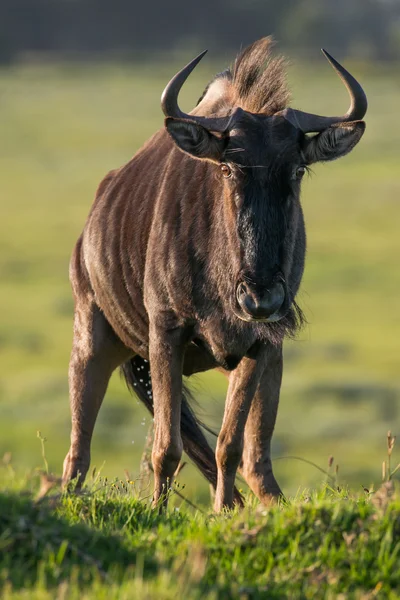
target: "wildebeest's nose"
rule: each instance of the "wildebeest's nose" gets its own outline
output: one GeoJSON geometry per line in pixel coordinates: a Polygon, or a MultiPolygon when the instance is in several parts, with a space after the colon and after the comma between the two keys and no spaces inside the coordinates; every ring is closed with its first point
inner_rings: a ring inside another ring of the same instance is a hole
{"type": "Polygon", "coordinates": [[[243,311],[256,320],[266,320],[279,311],[285,299],[285,290],[282,282],[277,282],[260,296],[250,289],[246,283],[239,284],[237,291],[237,299],[243,311]]]}

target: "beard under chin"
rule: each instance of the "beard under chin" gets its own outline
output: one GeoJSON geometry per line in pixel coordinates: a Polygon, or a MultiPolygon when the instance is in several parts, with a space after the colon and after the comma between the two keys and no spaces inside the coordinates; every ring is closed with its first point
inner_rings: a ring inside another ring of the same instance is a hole
{"type": "Polygon", "coordinates": [[[285,337],[294,338],[297,334],[307,322],[303,312],[296,302],[293,302],[285,316],[277,322],[264,323],[259,325],[261,338],[275,345],[281,345],[285,337]]]}

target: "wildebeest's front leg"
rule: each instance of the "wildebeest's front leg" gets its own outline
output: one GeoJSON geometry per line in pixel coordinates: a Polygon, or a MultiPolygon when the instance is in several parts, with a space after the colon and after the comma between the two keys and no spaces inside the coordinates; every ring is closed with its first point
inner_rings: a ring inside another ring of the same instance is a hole
{"type": "Polygon", "coordinates": [[[182,331],[178,329],[171,331],[164,331],[152,325],[150,331],[149,348],[153,393],[154,415],[154,438],[152,456],[152,461],[154,473],[154,487],[153,505],[157,506],[161,502],[160,508],[166,507],[168,488],[181,458],[183,448],[180,430],[181,415],[182,375],[184,348],[182,331]]]}
{"type": "Polygon", "coordinates": [[[244,444],[241,472],[249,486],[263,504],[268,505],[282,494],[273,474],[270,453],[272,436],[277,414],[282,374],[282,348],[271,346],[268,350],[266,365],[253,400],[251,406],[245,429],[244,444]]]}
{"type": "Polygon", "coordinates": [[[263,347],[255,358],[243,358],[236,370],[230,374],[228,392],[225,407],[223,421],[216,448],[216,458],[218,473],[214,508],[218,512],[225,507],[230,509],[233,505],[233,494],[236,472],[242,457],[244,434],[245,427],[252,401],[265,366],[265,351],[263,347]]]}
{"type": "Polygon", "coordinates": [[[79,475],[79,485],[83,482],[90,464],[90,445],[96,419],[111,375],[114,369],[131,356],[132,352],[122,344],[101,312],[91,299],[86,297],[76,300],[74,328],[74,338],[69,371],[69,381],[72,422],[71,443],[69,451],[64,461],[63,478],[64,485],[79,475]]]}

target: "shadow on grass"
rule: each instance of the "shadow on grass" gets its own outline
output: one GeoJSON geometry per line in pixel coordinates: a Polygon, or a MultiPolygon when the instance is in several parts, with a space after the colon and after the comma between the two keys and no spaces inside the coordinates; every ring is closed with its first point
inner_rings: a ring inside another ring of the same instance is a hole
{"type": "MultiPolygon", "coordinates": [[[[140,552],[126,546],[123,537],[103,526],[101,531],[91,528],[90,518],[86,523],[73,523],[64,517],[58,516],[51,499],[36,504],[31,497],[15,493],[0,493],[0,590],[7,582],[15,589],[25,588],[34,584],[39,579],[45,582],[47,586],[56,586],[63,580],[73,578],[80,586],[92,583],[94,579],[107,579],[111,570],[113,582],[123,579],[129,567],[135,567],[140,552]]],[[[143,576],[147,577],[158,571],[158,565],[149,552],[144,555],[142,550],[139,557],[140,568],[143,576]]],[[[112,506],[108,505],[108,510],[112,521],[112,506]]],[[[78,500],[74,499],[75,508],[78,500]]]]}

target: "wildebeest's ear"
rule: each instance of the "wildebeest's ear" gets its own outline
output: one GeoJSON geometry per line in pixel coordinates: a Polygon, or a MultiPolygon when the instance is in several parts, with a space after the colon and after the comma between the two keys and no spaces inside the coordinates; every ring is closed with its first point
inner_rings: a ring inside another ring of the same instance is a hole
{"type": "Polygon", "coordinates": [[[312,138],[306,138],[303,149],[307,164],[310,164],[321,161],[330,161],[342,157],[351,151],[361,138],[365,130],[365,122],[361,121],[355,121],[351,122],[335,124],[312,138]]]}
{"type": "Polygon", "coordinates": [[[221,158],[227,143],[225,136],[218,137],[207,130],[196,122],[183,119],[177,119],[168,117],[165,121],[165,125],[168,132],[178,147],[185,152],[198,159],[206,159],[218,162],[221,158]]]}

